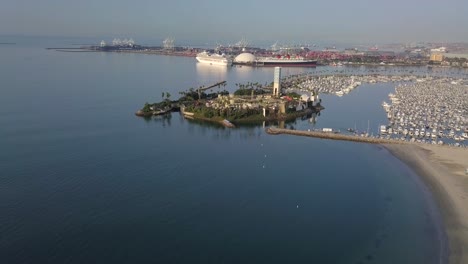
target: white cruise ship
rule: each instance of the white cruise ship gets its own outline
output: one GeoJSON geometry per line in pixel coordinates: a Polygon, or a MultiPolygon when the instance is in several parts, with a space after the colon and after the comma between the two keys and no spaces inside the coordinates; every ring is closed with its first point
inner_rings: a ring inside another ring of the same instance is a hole
{"type": "Polygon", "coordinates": [[[197,61],[201,63],[205,63],[215,65],[221,65],[230,66],[232,63],[232,59],[224,54],[219,54],[213,53],[211,54],[205,51],[204,52],[198,53],[196,57],[197,61]]]}

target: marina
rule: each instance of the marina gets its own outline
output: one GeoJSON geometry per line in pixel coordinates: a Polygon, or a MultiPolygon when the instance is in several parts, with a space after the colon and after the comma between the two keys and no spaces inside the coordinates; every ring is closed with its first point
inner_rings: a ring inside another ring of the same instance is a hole
{"type": "Polygon", "coordinates": [[[383,133],[391,137],[404,137],[414,141],[435,142],[449,142],[456,145],[464,144],[468,137],[468,81],[463,79],[443,78],[427,78],[425,79],[419,79],[415,82],[402,84],[398,85],[395,89],[395,94],[389,94],[390,103],[384,102],[382,105],[388,116],[389,122],[383,133]]]}
{"type": "Polygon", "coordinates": [[[323,74],[306,74],[286,77],[283,82],[285,91],[312,92],[323,94],[335,94],[341,96],[350,92],[361,84],[366,83],[374,84],[377,83],[387,83],[410,82],[415,81],[421,78],[426,78],[416,75],[412,75],[408,73],[397,75],[390,75],[375,73],[371,71],[367,73],[348,73],[338,72],[334,74],[327,73],[323,74]]]}
{"type": "Polygon", "coordinates": [[[389,93],[390,103],[382,102],[382,107],[386,113],[388,120],[388,124],[380,124],[378,129],[379,133],[374,136],[393,140],[433,144],[449,144],[455,146],[465,147],[468,140],[468,79],[461,77],[452,77],[421,75],[383,75],[379,74],[367,75],[348,75],[344,74],[334,75],[313,75],[307,74],[287,77],[283,83],[286,92],[322,94],[329,94],[341,97],[351,92],[362,84],[391,83],[395,86],[395,93],[389,93]]]}

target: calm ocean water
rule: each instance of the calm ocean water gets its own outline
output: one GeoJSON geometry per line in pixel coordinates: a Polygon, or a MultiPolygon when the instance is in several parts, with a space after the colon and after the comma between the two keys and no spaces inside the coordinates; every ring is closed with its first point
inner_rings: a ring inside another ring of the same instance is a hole
{"type": "MultiPolygon", "coordinates": [[[[176,98],[179,91],[223,80],[228,80],[228,89],[234,91],[235,83],[272,81],[273,68],[218,68],[196,64],[193,58],[125,54],[57,52],[43,49],[55,43],[18,40],[16,45],[0,45],[0,209],[0,258],[2,263],[335,263],[439,263],[440,239],[438,218],[427,190],[407,168],[385,150],[377,146],[289,136],[269,136],[261,126],[232,129],[186,121],[175,112],[171,117],[146,120],[133,116],[143,103],[161,100],[161,92],[169,92],[176,98]]],[[[323,127],[367,129],[369,122],[371,130],[387,120],[380,104],[393,88],[392,84],[364,85],[345,97],[322,96],[325,109],[314,123],[301,119],[290,125],[300,129],[323,127]]],[[[327,70],[328,68],[311,69],[283,69],[283,75],[327,70]]]]}

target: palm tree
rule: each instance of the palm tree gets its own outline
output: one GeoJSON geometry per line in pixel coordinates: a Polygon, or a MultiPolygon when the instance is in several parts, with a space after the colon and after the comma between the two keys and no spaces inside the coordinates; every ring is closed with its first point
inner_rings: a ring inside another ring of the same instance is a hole
{"type": "Polygon", "coordinates": [[[198,91],[198,98],[200,101],[201,97],[201,90],[203,87],[204,86],[200,86],[197,91],[198,91]]]}

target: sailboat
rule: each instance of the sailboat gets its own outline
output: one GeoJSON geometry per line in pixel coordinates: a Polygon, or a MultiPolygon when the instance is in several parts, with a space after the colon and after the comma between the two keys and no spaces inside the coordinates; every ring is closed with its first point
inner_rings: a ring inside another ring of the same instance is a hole
{"type": "Polygon", "coordinates": [[[354,130],[353,128],[349,128],[346,130],[352,133],[356,133],[356,122],[354,125],[354,130]]]}

